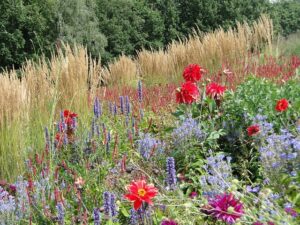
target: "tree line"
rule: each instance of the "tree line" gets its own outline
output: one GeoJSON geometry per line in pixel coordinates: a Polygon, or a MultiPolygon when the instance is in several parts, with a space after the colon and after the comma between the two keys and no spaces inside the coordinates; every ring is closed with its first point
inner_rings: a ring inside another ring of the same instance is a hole
{"type": "Polygon", "coordinates": [[[143,0],[0,0],[0,68],[19,68],[26,59],[36,59],[42,54],[50,56],[51,52],[63,42],[72,44],[76,43],[85,45],[93,57],[101,57],[102,62],[106,63],[120,54],[133,55],[142,48],[151,49],[162,48],[172,41],[187,37],[196,28],[205,32],[221,27],[225,29],[235,25],[237,21],[245,20],[249,22],[257,19],[263,13],[269,14],[274,21],[275,31],[285,36],[300,29],[300,0],[280,0],[272,3],[268,0],[143,0]]]}

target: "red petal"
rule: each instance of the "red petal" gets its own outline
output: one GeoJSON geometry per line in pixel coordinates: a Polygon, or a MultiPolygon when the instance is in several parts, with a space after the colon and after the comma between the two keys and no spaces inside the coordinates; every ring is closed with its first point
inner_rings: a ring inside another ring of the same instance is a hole
{"type": "Polygon", "coordinates": [[[134,202],[134,209],[137,210],[141,207],[142,203],[142,201],[138,199],[134,202]]]}

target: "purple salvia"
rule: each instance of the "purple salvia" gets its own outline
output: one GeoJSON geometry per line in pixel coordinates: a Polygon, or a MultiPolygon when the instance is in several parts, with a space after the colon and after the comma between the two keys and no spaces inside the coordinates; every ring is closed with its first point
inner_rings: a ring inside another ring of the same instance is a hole
{"type": "Polygon", "coordinates": [[[63,140],[63,144],[66,145],[68,144],[68,137],[66,133],[64,133],[63,140]]]}
{"type": "Polygon", "coordinates": [[[111,216],[113,217],[117,216],[118,212],[117,214],[116,203],[116,198],[114,194],[112,192],[110,197],[111,201],[111,216]]]}
{"type": "Polygon", "coordinates": [[[175,189],[176,187],[177,180],[176,175],[175,165],[175,161],[173,157],[168,157],[166,161],[167,178],[166,179],[167,185],[169,189],[175,189]]]}
{"type": "Polygon", "coordinates": [[[72,129],[76,129],[77,125],[77,118],[72,118],[72,129]]]}
{"type": "Polygon", "coordinates": [[[140,103],[143,101],[143,97],[142,84],[141,80],[139,80],[138,83],[138,99],[140,103]]]}
{"type": "Polygon", "coordinates": [[[110,193],[106,191],[106,192],[103,193],[103,202],[105,216],[106,215],[110,217],[111,215],[111,200],[110,193]]]}
{"type": "Polygon", "coordinates": [[[101,116],[101,107],[100,102],[97,96],[94,101],[94,115],[97,119],[98,118],[101,116]]]}
{"type": "Polygon", "coordinates": [[[117,106],[115,102],[114,104],[113,111],[113,115],[116,116],[117,114],[117,106]]]}
{"type": "Polygon", "coordinates": [[[60,202],[58,202],[56,206],[57,212],[57,216],[58,224],[60,225],[64,225],[64,219],[65,213],[63,204],[60,202]]]}
{"type": "Polygon", "coordinates": [[[101,216],[99,208],[95,208],[93,211],[93,213],[94,225],[100,225],[101,223],[101,216]]]}
{"type": "Polygon", "coordinates": [[[128,96],[125,97],[125,102],[126,114],[129,115],[131,111],[130,101],[128,96]]]}
{"type": "Polygon", "coordinates": [[[120,108],[121,114],[124,114],[124,97],[122,96],[119,97],[120,101],[120,108]]]}
{"type": "Polygon", "coordinates": [[[137,212],[133,209],[131,209],[130,212],[130,225],[138,225],[138,217],[137,212]]]}

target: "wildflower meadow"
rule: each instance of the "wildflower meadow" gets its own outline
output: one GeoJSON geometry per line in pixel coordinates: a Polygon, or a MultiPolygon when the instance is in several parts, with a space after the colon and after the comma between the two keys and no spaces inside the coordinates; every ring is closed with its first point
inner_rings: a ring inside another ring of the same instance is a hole
{"type": "MultiPolygon", "coordinates": [[[[126,84],[107,85],[101,76],[97,78],[98,62],[90,60],[85,52],[79,49],[54,57],[49,71],[45,61],[38,65],[28,64],[23,73],[34,74],[36,79],[29,75],[20,80],[11,74],[0,77],[17,90],[5,89],[8,94],[0,96],[2,110],[0,114],[1,148],[1,165],[0,194],[0,225],[46,225],[50,224],[65,225],[73,224],[94,225],[222,225],[226,224],[247,225],[300,225],[300,59],[296,56],[275,57],[266,53],[251,52],[251,47],[244,53],[229,61],[224,59],[216,60],[206,58],[206,66],[193,59],[182,67],[174,68],[176,79],[163,78],[159,84],[153,85],[146,76],[135,76],[126,84]],[[17,100],[10,104],[8,99],[17,100]],[[214,67],[206,67],[210,62],[214,67]]],[[[166,69],[163,63],[156,68],[166,69]]]]}

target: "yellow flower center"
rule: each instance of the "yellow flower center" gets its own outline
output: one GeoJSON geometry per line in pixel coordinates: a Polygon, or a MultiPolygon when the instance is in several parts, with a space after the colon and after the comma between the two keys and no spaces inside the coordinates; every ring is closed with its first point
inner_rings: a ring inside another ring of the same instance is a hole
{"type": "Polygon", "coordinates": [[[146,190],[142,188],[143,189],[138,189],[138,195],[142,197],[145,196],[146,192],[146,190]]]}

